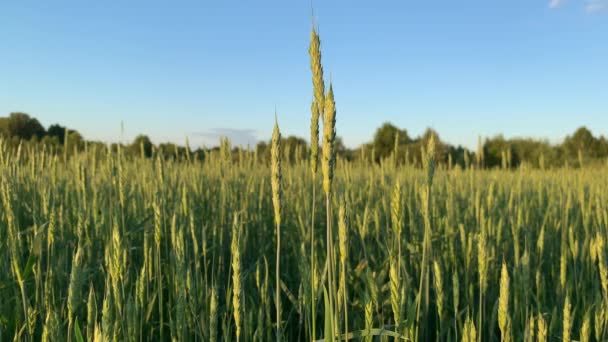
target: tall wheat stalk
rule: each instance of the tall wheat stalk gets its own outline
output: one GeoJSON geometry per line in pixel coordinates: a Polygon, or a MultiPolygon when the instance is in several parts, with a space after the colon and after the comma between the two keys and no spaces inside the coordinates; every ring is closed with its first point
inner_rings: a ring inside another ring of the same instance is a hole
{"type": "Polygon", "coordinates": [[[463,330],[462,341],[465,342],[478,342],[478,338],[476,328],[474,324],[473,320],[470,319],[470,316],[467,316],[463,330]]]}
{"type": "Polygon", "coordinates": [[[84,279],[83,275],[82,264],[83,257],[82,248],[78,247],[74,255],[72,263],[72,269],[70,275],[70,280],[68,288],[68,298],[67,302],[68,312],[68,341],[72,340],[71,339],[76,310],[81,299],[81,287],[84,279]]]}
{"type": "Polygon", "coordinates": [[[454,269],[452,277],[453,304],[454,314],[454,335],[458,337],[458,310],[460,302],[460,287],[457,269],[454,269]]]}
{"type": "Polygon", "coordinates": [[[313,87],[314,99],[311,105],[311,123],[310,162],[312,177],[312,206],[310,236],[311,254],[311,304],[312,336],[313,340],[316,333],[316,300],[315,289],[316,285],[315,278],[316,270],[315,247],[315,217],[316,195],[316,179],[318,163],[319,135],[319,117],[324,110],[324,91],[323,68],[321,62],[320,39],[313,26],[311,34],[309,50],[311,69],[313,77],[313,87]]]}
{"type": "Polygon", "coordinates": [[[160,192],[164,181],[164,169],[161,154],[157,155],[155,168],[157,180],[157,187],[153,204],[154,220],[155,259],[156,263],[155,268],[157,283],[157,290],[159,297],[158,308],[160,319],[160,326],[159,328],[160,340],[163,340],[164,332],[164,327],[163,320],[164,322],[163,306],[163,293],[161,259],[162,258],[161,243],[163,236],[163,222],[162,199],[160,192]]]}
{"type": "Polygon", "coordinates": [[[281,136],[278,124],[275,116],[275,122],[271,144],[271,176],[272,198],[274,211],[274,215],[276,227],[276,282],[276,337],[277,341],[281,341],[280,298],[280,266],[281,222],[281,198],[282,194],[281,189],[281,136]]]}
{"type": "Polygon", "coordinates": [[[486,290],[487,284],[487,268],[488,266],[486,245],[487,241],[486,233],[483,226],[481,231],[478,236],[478,252],[477,257],[478,261],[479,283],[479,319],[478,323],[479,329],[479,339],[482,340],[483,330],[482,328],[484,311],[484,294],[486,290]]]}
{"type": "Polygon", "coordinates": [[[235,322],[237,342],[240,340],[242,325],[242,315],[243,311],[242,306],[242,298],[243,294],[241,274],[240,240],[241,230],[238,216],[235,212],[232,233],[231,251],[232,259],[232,269],[233,291],[232,290],[233,298],[233,314],[235,322]]]}
{"type": "MultiPolygon", "coordinates": [[[[326,240],[327,248],[328,282],[329,302],[333,312],[337,312],[334,302],[334,294],[336,294],[335,275],[335,266],[333,254],[333,235],[331,225],[331,206],[332,184],[334,176],[335,160],[335,154],[334,145],[336,133],[335,126],[335,120],[336,112],[334,98],[333,88],[330,82],[329,90],[325,99],[324,114],[322,157],[323,186],[326,197],[326,231],[327,235],[326,240]]],[[[334,322],[332,340],[337,330],[334,322]]],[[[335,322],[335,319],[331,320],[335,322]]]]}
{"type": "MultiPolygon", "coordinates": [[[[426,172],[426,183],[423,192],[424,224],[424,233],[422,249],[422,256],[421,271],[418,295],[417,298],[416,321],[418,325],[417,335],[420,339],[420,313],[422,304],[422,298],[424,294],[424,316],[427,318],[429,302],[429,284],[430,260],[432,259],[431,240],[431,193],[435,169],[435,136],[431,135],[426,148],[422,152],[424,169],[426,172]]],[[[426,338],[426,323],[422,326],[425,329],[423,334],[426,338]]]]}
{"type": "Polygon", "coordinates": [[[434,284],[436,296],[436,301],[437,311],[439,319],[439,327],[438,334],[440,337],[442,332],[443,328],[444,322],[444,301],[445,297],[443,289],[443,280],[441,268],[437,260],[433,260],[433,274],[434,284]]]}
{"type": "Polygon", "coordinates": [[[548,329],[547,324],[542,315],[538,315],[537,320],[537,330],[538,328],[537,335],[537,341],[540,342],[546,342],[547,340],[548,329]]]}
{"type": "Polygon", "coordinates": [[[562,341],[565,342],[570,342],[571,330],[572,325],[571,312],[571,307],[569,295],[566,295],[565,301],[563,309],[563,326],[562,341]]]}
{"type": "Polygon", "coordinates": [[[348,292],[346,286],[346,269],[348,258],[348,231],[346,213],[346,205],[343,199],[340,204],[339,211],[339,233],[338,231],[339,239],[339,244],[341,271],[341,287],[343,291],[342,295],[344,307],[344,330],[345,334],[348,334],[348,292]]]}
{"type": "Polygon", "coordinates": [[[216,285],[212,285],[210,295],[210,299],[209,310],[210,314],[209,323],[209,342],[217,342],[217,332],[218,310],[218,303],[217,292],[215,286],[216,285]]]}
{"type": "Polygon", "coordinates": [[[403,301],[402,292],[402,280],[399,275],[398,265],[398,261],[395,261],[395,256],[389,255],[389,278],[390,298],[391,306],[393,313],[393,317],[395,324],[395,330],[398,334],[400,331],[400,326],[402,315],[402,305],[403,301]]]}
{"type": "Polygon", "coordinates": [[[499,327],[501,332],[501,341],[505,341],[506,336],[510,333],[507,331],[508,321],[510,320],[509,313],[509,277],[507,268],[505,263],[503,262],[501,270],[500,289],[499,301],[498,318],[499,327]]]}
{"type": "Polygon", "coordinates": [[[394,244],[396,245],[398,253],[398,269],[397,269],[399,277],[401,276],[401,261],[402,257],[401,250],[401,242],[403,222],[402,216],[401,205],[401,190],[400,183],[397,181],[395,185],[391,199],[391,217],[392,225],[394,236],[394,244]]]}

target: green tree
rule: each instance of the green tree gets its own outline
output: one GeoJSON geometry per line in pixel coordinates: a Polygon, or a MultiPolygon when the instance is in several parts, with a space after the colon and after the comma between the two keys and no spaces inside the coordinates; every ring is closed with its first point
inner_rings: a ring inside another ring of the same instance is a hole
{"type": "Polygon", "coordinates": [[[38,120],[29,116],[28,114],[19,112],[11,113],[6,122],[6,132],[8,136],[15,137],[26,140],[30,140],[34,136],[41,138],[45,133],[44,127],[40,124],[38,120]]]}
{"type": "Polygon", "coordinates": [[[391,155],[395,148],[395,139],[398,138],[398,146],[409,144],[411,140],[406,130],[402,130],[390,123],[391,122],[386,122],[376,130],[372,144],[372,146],[375,152],[375,156],[376,162],[391,155]]]}
{"type": "Polygon", "coordinates": [[[563,145],[564,151],[568,160],[576,160],[578,157],[579,149],[585,158],[596,158],[600,156],[599,145],[599,141],[593,135],[590,130],[583,126],[577,129],[572,135],[565,138],[563,145]]]}
{"type": "Polygon", "coordinates": [[[0,136],[6,137],[10,137],[9,131],[8,128],[8,123],[9,119],[6,117],[0,117],[0,136]]]}
{"type": "Polygon", "coordinates": [[[178,155],[178,148],[176,144],[168,142],[164,143],[159,144],[158,148],[162,155],[166,158],[173,159],[171,158],[177,159],[178,155]]]}
{"type": "Polygon", "coordinates": [[[147,135],[141,134],[137,136],[129,147],[131,154],[135,156],[140,156],[143,151],[143,156],[148,158],[151,157],[154,146],[150,139],[147,135]]]}
{"type": "Polygon", "coordinates": [[[511,139],[510,144],[512,147],[512,165],[517,166],[524,164],[535,167],[550,167],[559,166],[560,164],[559,150],[553,146],[546,140],[537,140],[529,138],[520,138],[516,139],[511,139]]]}
{"type": "Polygon", "coordinates": [[[441,140],[438,133],[434,130],[428,127],[423,134],[423,135],[414,140],[409,143],[404,147],[405,153],[408,157],[408,162],[412,162],[416,165],[421,166],[422,164],[422,149],[427,147],[431,136],[434,136],[435,142],[435,157],[437,162],[443,164],[448,162],[448,156],[449,146],[443,142],[441,140]]]}
{"type": "MultiPolygon", "coordinates": [[[[491,138],[486,139],[483,145],[484,154],[485,160],[485,166],[489,168],[501,167],[503,162],[503,158],[511,148],[511,143],[509,140],[505,139],[503,135],[498,135],[491,138]]],[[[509,165],[511,162],[509,160],[509,165]]]]}
{"type": "Polygon", "coordinates": [[[75,150],[82,150],[84,147],[85,141],[81,134],[75,131],[70,131],[72,132],[68,132],[67,142],[67,146],[63,146],[68,150],[68,154],[75,150]]]}
{"type": "Polygon", "coordinates": [[[466,167],[465,166],[465,154],[468,155],[469,161],[473,158],[471,152],[467,149],[461,146],[457,146],[447,145],[447,149],[448,157],[451,157],[452,162],[452,166],[454,166],[458,165],[462,168],[466,167]]]}
{"type": "Polygon", "coordinates": [[[65,140],[65,137],[66,127],[62,126],[58,124],[51,124],[47,130],[47,135],[52,137],[56,137],[59,143],[63,144],[65,140]]]}

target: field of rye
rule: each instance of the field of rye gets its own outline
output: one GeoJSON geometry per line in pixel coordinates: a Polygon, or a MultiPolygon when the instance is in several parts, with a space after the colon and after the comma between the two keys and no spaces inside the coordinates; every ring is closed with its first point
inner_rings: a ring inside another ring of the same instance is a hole
{"type": "Polygon", "coordinates": [[[233,152],[228,141],[223,141],[219,150],[206,153],[205,160],[176,160],[156,152],[152,158],[139,158],[108,150],[87,150],[70,156],[31,148],[13,150],[0,143],[0,340],[49,341],[297,341],[354,339],[368,341],[604,341],[608,340],[608,171],[606,167],[536,170],[523,167],[516,170],[449,167],[435,162],[433,138],[423,150],[423,166],[398,164],[391,157],[378,164],[337,160],[334,149],[336,112],[332,86],[324,87],[319,37],[312,31],[310,48],[314,99],[312,107],[311,144],[307,158],[288,163],[281,148],[279,128],[276,122],[269,157],[252,151],[233,152]]]}

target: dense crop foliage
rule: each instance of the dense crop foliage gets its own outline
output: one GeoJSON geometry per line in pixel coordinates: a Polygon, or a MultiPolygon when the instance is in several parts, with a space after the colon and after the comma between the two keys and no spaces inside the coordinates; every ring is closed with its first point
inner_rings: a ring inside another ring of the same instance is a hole
{"type": "MultiPolygon", "coordinates": [[[[89,340],[235,340],[274,340],[276,332],[275,265],[277,233],[269,163],[255,160],[255,153],[243,153],[239,159],[230,159],[225,148],[208,156],[206,163],[164,160],[160,154],[151,159],[127,158],[119,152],[88,151],[67,159],[45,152],[0,150],[0,340],[89,340]]],[[[428,171],[389,162],[372,166],[336,161],[330,219],[335,231],[333,245],[337,312],[332,313],[340,335],[347,325],[351,335],[367,339],[391,332],[414,339],[552,340],[561,339],[605,341],[608,336],[608,181],[606,169],[494,171],[438,167],[429,187],[428,171]]],[[[310,163],[301,159],[294,164],[283,163],[281,170],[280,335],[287,340],[311,340],[311,281],[315,280],[316,339],[325,337],[326,308],[323,288],[326,283],[326,198],[318,195],[314,220],[316,252],[311,262],[311,231],[312,191],[323,194],[322,181],[312,182],[310,163]]]]}

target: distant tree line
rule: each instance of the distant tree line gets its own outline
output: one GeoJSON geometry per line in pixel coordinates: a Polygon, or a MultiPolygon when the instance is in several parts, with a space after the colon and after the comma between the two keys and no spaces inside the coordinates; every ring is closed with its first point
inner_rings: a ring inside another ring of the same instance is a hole
{"type": "MultiPolygon", "coordinates": [[[[147,135],[138,135],[131,144],[112,143],[108,145],[99,141],[88,141],[77,131],[58,124],[52,124],[46,130],[36,118],[32,117],[25,113],[15,112],[6,117],[0,117],[0,135],[11,147],[16,148],[21,144],[26,146],[42,146],[50,151],[59,152],[66,152],[71,155],[76,152],[95,148],[100,151],[108,148],[115,153],[120,147],[126,156],[137,156],[150,157],[155,153],[161,153],[167,158],[186,158],[186,147],[167,142],[155,146],[147,135]]],[[[188,151],[191,157],[202,159],[204,154],[202,148],[194,151],[188,151]]]]}
{"type": "Polygon", "coordinates": [[[515,168],[525,165],[529,167],[544,168],[550,168],[566,166],[578,166],[605,162],[608,158],[608,140],[605,136],[595,137],[587,127],[580,127],[573,134],[569,135],[559,144],[552,144],[547,140],[531,138],[516,138],[508,139],[500,135],[479,140],[476,151],[471,151],[461,146],[454,146],[442,141],[436,131],[428,128],[422,136],[415,138],[411,138],[405,129],[400,129],[390,123],[384,123],[376,132],[372,142],[363,145],[354,151],[359,150],[363,156],[367,155],[376,162],[390,158],[395,158],[396,163],[409,163],[415,165],[421,165],[421,152],[431,135],[435,135],[438,146],[437,156],[439,161],[444,164],[459,165],[463,167],[504,168],[515,168]]]}
{"type": "Polygon", "coordinates": [[[77,131],[69,129],[58,124],[54,124],[45,129],[36,118],[30,117],[27,113],[15,112],[6,117],[0,117],[0,136],[7,140],[13,146],[19,145],[20,141],[25,141],[31,144],[41,143],[50,147],[65,146],[63,145],[79,146],[84,143],[84,139],[77,131]]]}
{"type": "MultiPolygon", "coordinates": [[[[387,122],[381,125],[376,131],[371,141],[353,149],[346,148],[339,136],[336,140],[336,150],[339,157],[344,160],[374,163],[389,162],[399,165],[406,164],[420,167],[422,152],[431,136],[435,138],[437,149],[436,153],[438,162],[449,167],[508,168],[517,168],[524,165],[537,168],[552,168],[566,166],[577,167],[605,162],[608,158],[608,140],[603,136],[595,137],[587,127],[581,127],[559,144],[552,144],[546,140],[530,138],[516,138],[508,139],[501,135],[479,140],[476,152],[461,146],[455,146],[441,140],[437,132],[429,128],[421,136],[411,137],[406,130],[387,122]]],[[[17,112],[5,117],[0,117],[0,135],[8,145],[15,147],[24,143],[30,146],[42,146],[51,151],[72,153],[96,146],[100,150],[109,148],[116,152],[120,147],[126,156],[149,158],[160,152],[164,157],[179,160],[191,158],[201,161],[214,152],[223,153],[229,152],[234,160],[242,158],[244,153],[250,153],[263,162],[269,160],[269,141],[261,141],[254,146],[245,147],[232,147],[226,139],[217,147],[191,150],[189,146],[180,146],[170,142],[154,145],[147,135],[140,134],[129,144],[113,143],[109,145],[98,141],[88,141],[77,131],[58,124],[53,124],[46,128],[35,118],[25,113],[17,112]]],[[[305,139],[294,136],[282,137],[282,148],[285,160],[294,163],[306,161],[309,153],[309,146],[305,139]]]]}

